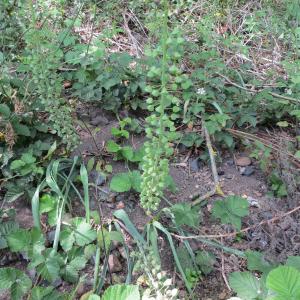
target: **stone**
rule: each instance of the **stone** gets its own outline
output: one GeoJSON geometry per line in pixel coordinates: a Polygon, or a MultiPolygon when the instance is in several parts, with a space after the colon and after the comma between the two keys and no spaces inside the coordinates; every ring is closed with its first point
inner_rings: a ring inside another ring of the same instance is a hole
{"type": "Polygon", "coordinates": [[[247,200],[250,205],[250,206],[259,208],[259,204],[258,200],[250,196],[249,197],[248,195],[247,200]]]}
{"type": "Polygon", "coordinates": [[[245,167],[251,165],[252,162],[250,158],[248,157],[240,157],[236,159],[236,165],[241,167],[245,167]]]}
{"type": "Polygon", "coordinates": [[[199,172],[203,166],[203,165],[199,157],[195,159],[193,159],[190,163],[190,165],[191,171],[195,172],[199,172]]]}
{"type": "Polygon", "coordinates": [[[247,166],[245,167],[241,167],[240,170],[240,174],[243,176],[251,176],[255,171],[254,167],[252,166],[247,166]]]}
{"type": "Polygon", "coordinates": [[[104,175],[100,173],[96,176],[95,183],[98,187],[99,186],[103,185],[106,181],[106,176],[104,176],[104,175]]]}
{"type": "Polygon", "coordinates": [[[55,230],[52,230],[48,232],[47,235],[47,239],[51,245],[54,241],[55,235],[55,230]]]}
{"type": "Polygon", "coordinates": [[[225,175],[225,171],[222,169],[218,169],[217,171],[219,176],[221,176],[225,175]]]}
{"type": "Polygon", "coordinates": [[[108,124],[109,122],[106,117],[100,116],[99,115],[97,116],[91,120],[90,124],[94,126],[103,126],[108,124]]]}
{"type": "Polygon", "coordinates": [[[121,202],[117,203],[116,208],[119,209],[124,209],[125,207],[125,206],[124,202],[120,201],[121,202]]]}
{"type": "Polygon", "coordinates": [[[110,254],[108,260],[108,261],[110,272],[114,273],[116,272],[120,272],[123,268],[117,256],[113,254],[110,254]]]}
{"type": "Polygon", "coordinates": [[[118,250],[122,258],[127,259],[126,252],[124,247],[119,247],[118,250]]]}

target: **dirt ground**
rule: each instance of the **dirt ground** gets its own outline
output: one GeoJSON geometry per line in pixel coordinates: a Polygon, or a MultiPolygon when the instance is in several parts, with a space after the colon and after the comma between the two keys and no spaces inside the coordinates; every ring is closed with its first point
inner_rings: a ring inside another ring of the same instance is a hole
{"type": "MultiPolygon", "coordinates": [[[[281,213],[287,211],[287,200],[276,199],[268,192],[267,179],[254,160],[252,164],[253,174],[248,176],[242,175],[239,168],[235,163],[237,157],[245,156],[249,154],[237,152],[229,154],[224,153],[218,166],[219,174],[222,189],[225,195],[235,194],[247,198],[251,206],[251,215],[243,220],[243,228],[257,224],[263,220],[271,219],[281,213]]],[[[300,215],[295,216],[287,216],[283,219],[257,226],[246,232],[244,237],[239,240],[231,237],[218,240],[227,246],[242,250],[252,249],[251,250],[265,251],[267,259],[282,261],[289,255],[300,255],[300,215]]],[[[195,171],[193,161],[198,158],[188,149],[179,149],[171,162],[170,172],[178,189],[175,193],[167,192],[166,197],[173,203],[189,201],[195,193],[204,194],[212,187],[213,181],[209,165],[200,162],[195,171]]],[[[118,122],[116,118],[103,112],[99,109],[80,109],[79,116],[89,127],[90,131],[83,127],[78,127],[82,142],[74,154],[83,155],[87,159],[94,155],[109,162],[113,168],[113,173],[127,171],[123,162],[113,161],[111,157],[104,155],[105,142],[111,138],[111,128],[117,126],[118,122]],[[99,130],[92,139],[91,135],[98,126],[99,130]]],[[[217,256],[217,260],[214,271],[200,282],[196,290],[196,299],[221,299],[226,299],[232,294],[226,285],[226,279],[230,272],[243,269],[245,265],[244,261],[231,254],[224,253],[220,250],[211,248],[199,242],[190,243],[194,250],[207,249],[213,252],[217,256]]],[[[123,207],[130,217],[133,223],[140,229],[147,223],[148,218],[139,204],[138,195],[132,192],[119,194],[110,192],[108,187],[110,178],[108,177],[101,187],[105,192],[96,195],[92,193],[91,208],[97,210],[100,204],[104,217],[109,219],[115,209],[123,207]]],[[[210,216],[210,211],[213,201],[220,198],[215,196],[203,202],[203,220],[197,233],[204,234],[222,234],[233,231],[230,227],[225,225],[218,225],[210,216]]],[[[13,204],[17,211],[17,218],[21,227],[30,228],[33,224],[30,207],[22,201],[18,201],[13,204]]],[[[162,252],[163,266],[171,272],[174,271],[172,255],[168,255],[168,249],[162,252]]],[[[143,143],[144,137],[133,135],[129,142],[135,149],[143,143]]],[[[6,259],[10,265],[15,265],[18,258],[11,257],[6,259]]],[[[92,276],[92,265],[84,271],[92,276]]],[[[60,290],[69,288],[62,283],[58,286],[60,290]]],[[[81,208],[78,202],[75,206],[80,215],[81,208]]],[[[6,265],[4,256],[0,261],[1,266],[6,265]]],[[[82,292],[91,288],[87,286],[82,288],[82,292]]],[[[0,299],[7,299],[4,294],[0,299]]],[[[117,275],[122,279],[122,274],[117,275]]]]}

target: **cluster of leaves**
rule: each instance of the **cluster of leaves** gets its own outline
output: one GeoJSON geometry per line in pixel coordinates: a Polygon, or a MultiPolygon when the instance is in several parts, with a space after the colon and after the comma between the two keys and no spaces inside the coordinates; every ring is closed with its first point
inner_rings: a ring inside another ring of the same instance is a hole
{"type": "Polygon", "coordinates": [[[300,296],[300,256],[290,256],[284,265],[280,266],[266,261],[261,253],[250,250],[246,252],[248,271],[257,272],[261,273],[261,277],[259,279],[249,272],[235,272],[230,274],[229,281],[230,285],[232,288],[242,300],[262,300],[271,299],[275,300],[292,299],[298,299],[300,296]]]}

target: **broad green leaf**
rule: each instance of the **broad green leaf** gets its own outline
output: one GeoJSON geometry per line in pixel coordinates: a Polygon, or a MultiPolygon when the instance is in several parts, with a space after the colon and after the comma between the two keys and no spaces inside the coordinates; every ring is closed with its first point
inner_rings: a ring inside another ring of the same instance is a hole
{"type": "Polygon", "coordinates": [[[26,163],[24,161],[20,160],[14,160],[10,165],[10,169],[13,170],[19,169],[26,165],[26,163]]]}
{"type": "Polygon", "coordinates": [[[75,241],[75,236],[74,231],[71,231],[68,227],[60,232],[60,244],[65,252],[67,252],[71,250],[75,241]]]}
{"type": "Polygon", "coordinates": [[[51,211],[52,210],[56,209],[57,204],[58,200],[58,198],[52,195],[48,194],[44,194],[40,199],[39,206],[39,210],[40,214],[45,213],[47,213],[51,211]]]}
{"type": "Polygon", "coordinates": [[[59,278],[60,267],[64,262],[60,256],[55,250],[51,249],[47,249],[44,254],[44,256],[41,262],[36,268],[38,274],[43,278],[50,282],[52,282],[57,279],[59,278]]]}
{"type": "Polygon", "coordinates": [[[140,300],[140,295],[138,286],[134,285],[127,285],[123,284],[125,285],[115,285],[111,286],[106,290],[100,300],[140,300]]]}
{"type": "Polygon", "coordinates": [[[35,163],[36,159],[31,153],[25,153],[21,156],[21,160],[27,164],[29,165],[35,163]]]}
{"type": "Polygon", "coordinates": [[[249,204],[247,200],[238,196],[229,196],[223,200],[220,200],[216,201],[213,207],[212,211],[212,215],[216,218],[220,218],[223,225],[224,224],[231,224],[239,230],[241,229],[241,218],[248,215],[249,211],[249,204]]]}
{"type": "Polygon", "coordinates": [[[128,146],[124,146],[121,150],[122,155],[123,155],[126,160],[131,161],[133,157],[134,153],[132,147],[128,146]]]}
{"type": "Polygon", "coordinates": [[[27,251],[29,246],[30,246],[31,236],[30,232],[28,230],[24,229],[18,229],[17,231],[10,233],[7,237],[7,242],[9,247],[11,251],[16,252],[23,251],[27,251]]]}
{"type": "Polygon", "coordinates": [[[10,108],[5,104],[0,104],[0,114],[4,116],[6,118],[8,118],[10,116],[11,112],[10,108]]]}
{"type": "Polygon", "coordinates": [[[132,189],[133,188],[135,191],[140,192],[141,192],[141,175],[139,171],[136,170],[129,173],[132,189]]]}
{"type": "Polygon", "coordinates": [[[63,295],[59,294],[55,289],[54,291],[54,287],[49,287],[35,286],[31,291],[30,300],[64,300],[64,299],[63,295]]]}
{"type": "Polygon", "coordinates": [[[14,268],[1,268],[0,271],[0,290],[3,289],[10,289],[11,296],[11,300],[18,300],[22,299],[22,296],[31,288],[32,284],[32,283],[30,279],[26,274],[19,270],[14,268]]]}
{"type": "Polygon", "coordinates": [[[130,178],[131,177],[127,174],[129,173],[120,173],[115,175],[114,175],[110,183],[110,188],[112,191],[119,192],[125,192],[130,190],[132,186],[130,178]]]}
{"type": "Polygon", "coordinates": [[[248,300],[257,299],[261,294],[262,293],[259,281],[249,272],[234,272],[230,274],[229,278],[229,282],[230,286],[237,294],[240,298],[244,300],[248,300]]]}
{"type": "Polygon", "coordinates": [[[245,252],[247,259],[247,266],[248,270],[253,271],[259,271],[265,273],[269,272],[272,268],[272,266],[264,259],[264,255],[261,253],[257,251],[254,251],[248,250],[245,252]]]}
{"type": "Polygon", "coordinates": [[[106,147],[107,151],[111,153],[115,153],[122,149],[122,147],[120,146],[115,142],[111,140],[109,140],[106,145],[106,147]]]}
{"type": "Polygon", "coordinates": [[[84,246],[91,243],[96,239],[97,235],[95,231],[95,230],[92,229],[91,225],[85,222],[86,221],[80,221],[82,222],[77,223],[75,233],[74,231],[75,239],[76,243],[80,246],[84,246]]]}
{"type": "Polygon", "coordinates": [[[266,284],[268,289],[269,289],[276,293],[276,297],[273,299],[280,300],[300,300],[300,272],[295,268],[288,266],[280,266],[273,270],[268,274],[266,284]]]}
{"type": "Polygon", "coordinates": [[[83,269],[85,266],[87,262],[86,258],[83,256],[79,256],[75,258],[69,263],[68,263],[64,271],[63,275],[64,279],[68,281],[69,282],[74,283],[78,281],[79,273],[79,271],[83,269]]]}
{"type": "Polygon", "coordinates": [[[189,203],[180,203],[173,205],[171,208],[172,213],[173,213],[175,218],[175,222],[178,226],[185,225],[196,227],[198,226],[201,218],[201,216],[198,209],[194,207],[189,203]]]}
{"type": "Polygon", "coordinates": [[[29,127],[25,125],[19,123],[15,123],[14,122],[13,127],[15,131],[18,135],[29,136],[31,135],[29,127]]]}

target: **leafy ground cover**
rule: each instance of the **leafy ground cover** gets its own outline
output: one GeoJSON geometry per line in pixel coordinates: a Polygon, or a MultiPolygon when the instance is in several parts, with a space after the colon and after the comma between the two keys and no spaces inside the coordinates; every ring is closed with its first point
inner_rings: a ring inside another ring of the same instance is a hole
{"type": "Polygon", "coordinates": [[[230,299],[300,299],[299,167],[300,163],[299,137],[300,101],[300,4],[296,0],[252,1],[217,0],[213,1],[102,1],[5,1],[0,2],[1,39],[0,50],[1,73],[0,81],[0,299],[230,299]]]}

